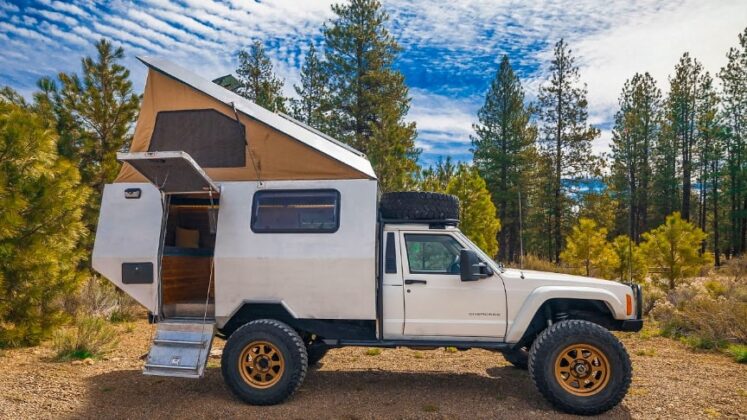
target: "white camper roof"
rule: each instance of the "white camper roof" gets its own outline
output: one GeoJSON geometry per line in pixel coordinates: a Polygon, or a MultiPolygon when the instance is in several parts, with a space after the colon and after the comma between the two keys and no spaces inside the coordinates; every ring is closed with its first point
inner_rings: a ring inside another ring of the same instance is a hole
{"type": "Polygon", "coordinates": [[[372,179],[376,179],[376,175],[370,163],[364,154],[285,115],[274,113],[210,81],[201,77],[186,69],[166,60],[153,57],[138,57],[139,60],[152,69],[164,74],[201,92],[233,108],[238,112],[269,126],[276,130],[333,159],[348,166],[372,179]]]}

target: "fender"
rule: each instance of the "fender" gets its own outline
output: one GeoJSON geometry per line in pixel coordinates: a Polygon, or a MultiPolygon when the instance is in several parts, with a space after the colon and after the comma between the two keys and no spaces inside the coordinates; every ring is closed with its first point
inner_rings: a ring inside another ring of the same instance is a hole
{"type": "Polygon", "coordinates": [[[519,341],[535,315],[544,302],[551,299],[560,298],[584,300],[595,300],[605,302],[615,319],[626,319],[625,305],[621,299],[609,290],[589,287],[577,286],[542,286],[533,290],[525,300],[512,323],[509,319],[509,326],[506,338],[506,342],[511,343],[515,343],[519,341]]]}

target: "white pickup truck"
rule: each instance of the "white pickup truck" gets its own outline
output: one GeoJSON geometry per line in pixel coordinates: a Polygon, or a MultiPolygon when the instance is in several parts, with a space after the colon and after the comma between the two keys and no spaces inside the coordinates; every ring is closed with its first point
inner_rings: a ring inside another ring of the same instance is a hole
{"type": "MultiPolygon", "coordinates": [[[[223,182],[207,198],[164,191],[164,184],[110,184],[105,188],[93,260],[96,269],[148,308],[159,327],[144,370],[147,375],[202,377],[214,333],[227,340],[222,358],[222,373],[231,390],[245,402],[258,405],[277,404],[290,397],[303,382],[308,366],[317,363],[330,348],[347,346],[427,348],[451,346],[459,349],[480,348],[500,352],[518,368],[527,368],[540,393],[562,411],[581,414],[601,413],[620,403],[630,385],[632,370],[627,352],[610,330],[637,331],[641,328],[641,287],[585,277],[502,268],[458,230],[458,201],[451,195],[411,192],[385,194],[376,203],[376,183],[364,180],[325,181],[223,182]],[[200,232],[205,238],[193,239],[200,232]]],[[[172,158],[189,167],[188,155],[169,153],[124,154],[119,156],[151,179],[172,158]]]]}

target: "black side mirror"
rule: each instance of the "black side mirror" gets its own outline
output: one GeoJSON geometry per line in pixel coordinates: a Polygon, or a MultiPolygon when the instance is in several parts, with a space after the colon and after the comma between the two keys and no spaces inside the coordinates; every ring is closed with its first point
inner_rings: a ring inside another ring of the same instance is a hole
{"type": "Polygon", "coordinates": [[[484,263],[480,261],[476,253],[473,250],[465,249],[460,250],[460,272],[462,281],[475,281],[487,277],[492,274],[492,270],[484,263]]]}

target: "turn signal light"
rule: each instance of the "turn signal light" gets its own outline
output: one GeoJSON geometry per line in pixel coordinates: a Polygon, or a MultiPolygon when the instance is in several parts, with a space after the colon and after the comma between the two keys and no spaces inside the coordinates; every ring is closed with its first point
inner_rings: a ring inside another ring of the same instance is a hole
{"type": "Polygon", "coordinates": [[[626,312],[628,316],[632,315],[633,311],[633,307],[632,296],[630,295],[626,295],[626,312]]]}

